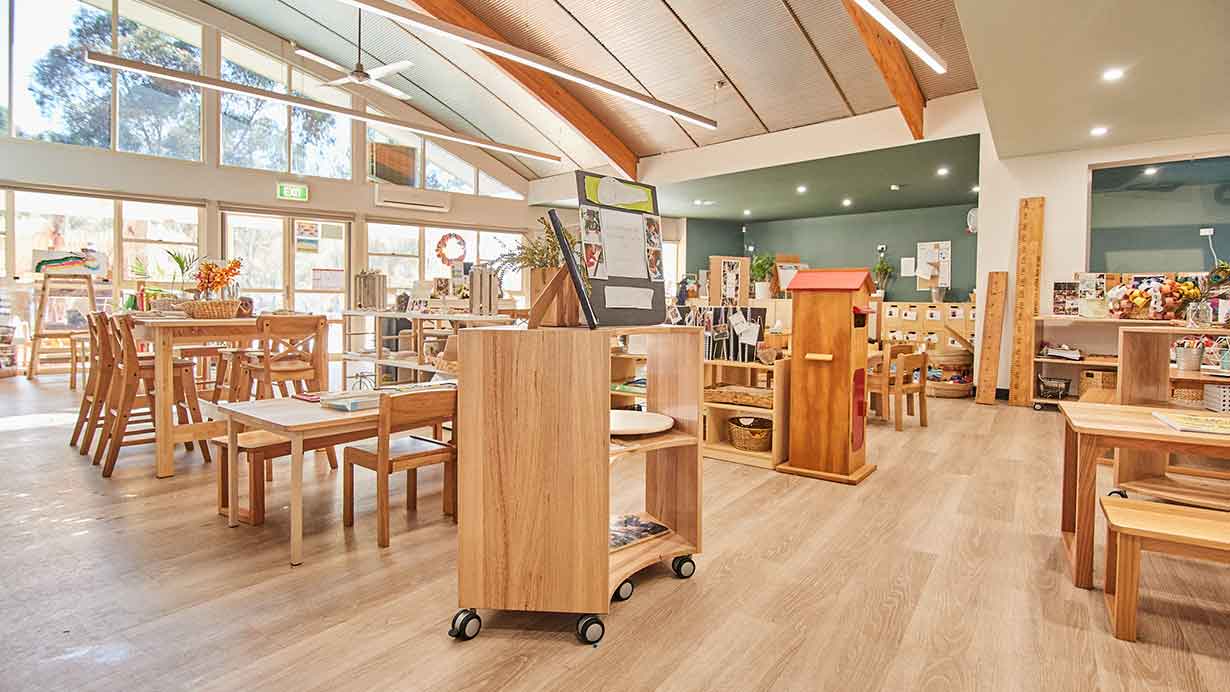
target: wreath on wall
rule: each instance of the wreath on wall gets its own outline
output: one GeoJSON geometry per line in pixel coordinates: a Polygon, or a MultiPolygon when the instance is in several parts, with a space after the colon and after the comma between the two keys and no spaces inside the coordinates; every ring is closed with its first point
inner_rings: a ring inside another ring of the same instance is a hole
{"type": "Polygon", "coordinates": [[[466,244],[464,238],[456,232],[450,232],[443,235],[437,243],[435,253],[438,259],[446,265],[451,266],[453,262],[464,260],[466,253],[466,244]],[[455,257],[448,253],[448,246],[455,241],[458,251],[455,257]]]}

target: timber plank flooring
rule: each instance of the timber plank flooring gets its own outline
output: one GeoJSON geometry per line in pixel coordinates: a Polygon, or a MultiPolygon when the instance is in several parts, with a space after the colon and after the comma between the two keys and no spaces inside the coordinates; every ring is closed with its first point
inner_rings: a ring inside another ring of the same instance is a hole
{"type": "MultiPolygon", "coordinates": [[[[871,423],[869,460],[880,470],[860,486],[841,486],[713,460],[705,461],[705,547],[696,577],[682,582],[657,566],[636,579],[636,594],[606,617],[607,636],[597,649],[576,644],[572,616],[483,612],[484,630],[476,640],[459,644],[444,634],[456,603],[456,528],[439,510],[440,470],[421,470],[419,513],[392,512],[392,547],[381,551],[374,542],[374,484],[357,484],[356,526],[342,530],[340,474],[308,457],[305,482],[305,565],[288,567],[287,462],[276,462],[266,525],[232,529],[215,513],[214,469],[181,450],[175,478],[155,480],[151,448],[126,448],[110,481],[67,445],[76,405],[61,377],[35,383],[19,378],[0,380],[0,510],[7,519],[0,532],[1,689],[148,690],[732,690],[1230,690],[1230,576],[1225,567],[1146,553],[1142,565],[1140,643],[1119,642],[1109,635],[1101,591],[1072,588],[1058,536],[1061,423],[1056,413],[933,398],[930,428],[871,423]]],[[[638,509],[643,466],[626,459],[613,469],[613,510],[638,509]]],[[[1102,584],[1104,525],[1099,515],[1094,584],[1102,584]]],[[[1109,470],[1102,469],[1098,492],[1109,490],[1109,470]]],[[[399,497],[405,479],[397,477],[391,491],[399,497]]]]}

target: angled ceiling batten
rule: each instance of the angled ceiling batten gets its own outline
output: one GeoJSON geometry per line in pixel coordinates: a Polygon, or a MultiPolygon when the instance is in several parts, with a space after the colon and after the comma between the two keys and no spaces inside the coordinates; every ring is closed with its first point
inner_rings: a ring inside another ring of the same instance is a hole
{"type": "Polygon", "coordinates": [[[896,38],[851,0],[841,0],[862,37],[867,49],[874,59],[914,138],[920,141],[924,136],[924,114],[925,100],[902,46],[896,38]]]}
{"type": "Polygon", "coordinates": [[[843,103],[846,107],[848,114],[852,116],[856,113],[842,85],[836,78],[827,61],[818,48],[813,38],[788,0],[782,0],[782,3],[816,57],[825,73],[834,86],[843,103]]]}

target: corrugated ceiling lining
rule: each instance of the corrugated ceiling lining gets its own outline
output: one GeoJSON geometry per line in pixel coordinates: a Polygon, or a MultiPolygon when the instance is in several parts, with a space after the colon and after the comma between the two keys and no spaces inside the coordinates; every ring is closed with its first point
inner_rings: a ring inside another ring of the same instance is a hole
{"type": "MultiPolygon", "coordinates": [[[[614,58],[554,0],[461,0],[464,4],[512,44],[566,65],[639,92],[644,92],[622,65],[614,58]]],[[[695,146],[668,116],[602,93],[590,88],[568,82],[561,82],[562,86],[606,124],[638,157],[695,146]]]]}
{"type": "Polygon", "coordinates": [[[666,0],[729,76],[755,112],[771,131],[847,116],[848,112],[833,82],[829,79],[804,36],[780,0],[666,0]]]}
{"type": "Polygon", "coordinates": [[[907,50],[907,55],[924,96],[930,99],[976,89],[977,83],[956,8],[953,0],[884,0],[885,4],[929,45],[943,57],[949,70],[944,75],[938,74],[907,50]]]}
{"type": "Polygon", "coordinates": [[[724,77],[718,68],[661,0],[559,0],[563,5],[625,66],[654,97],[718,120],[718,130],[708,130],[689,123],[676,121],[697,143],[703,145],[764,132],[756,117],[733,89],[714,90],[715,84],[724,77]],[[630,26],[638,27],[636,31],[627,31],[630,26]]]}
{"type": "Polygon", "coordinates": [[[856,113],[864,113],[891,107],[895,103],[878,69],[841,1],[837,0],[787,0],[797,15],[856,113]]]}

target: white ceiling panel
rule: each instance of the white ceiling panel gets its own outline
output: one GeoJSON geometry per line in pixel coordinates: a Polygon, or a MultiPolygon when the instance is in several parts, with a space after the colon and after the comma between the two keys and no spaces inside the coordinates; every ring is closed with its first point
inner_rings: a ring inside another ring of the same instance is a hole
{"type": "Polygon", "coordinates": [[[977,89],[977,84],[954,0],[884,0],[886,6],[912,29],[929,45],[944,58],[948,68],[945,74],[937,74],[907,49],[906,54],[926,100],[977,89]]]}
{"type": "Polygon", "coordinates": [[[883,78],[850,18],[841,0],[786,0],[827,65],[855,113],[865,113],[894,106],[895,102],[883,78]]]}

